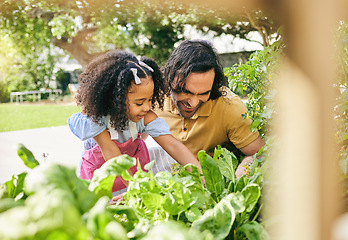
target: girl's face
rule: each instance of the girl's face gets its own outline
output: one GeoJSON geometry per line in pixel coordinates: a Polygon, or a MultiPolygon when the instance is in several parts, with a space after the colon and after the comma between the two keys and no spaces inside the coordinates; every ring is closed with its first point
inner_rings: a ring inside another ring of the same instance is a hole
{"type": "Polygon", "coordinates": [[[154,83],[151,76],[149,76],[145,78],[140,78],[141,80],[141,84],[138,84],[132,83],[128,91],[127,98],[126,97],[127,111],[127,115],[129,119],[130,120],[134,122],[138,122],[146,115],[149,110],[151,110],[152,104],[151,100],[152,100],[154,88],[154,83]]]}

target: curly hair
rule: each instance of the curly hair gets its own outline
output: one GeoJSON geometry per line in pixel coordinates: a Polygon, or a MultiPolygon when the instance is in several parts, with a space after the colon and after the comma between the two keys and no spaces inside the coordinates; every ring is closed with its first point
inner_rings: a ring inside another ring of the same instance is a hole
{"type": "Polygon", "coordinates": [[[223,72],[223,68],[216,50],[209,41],[201,40],[185,40],[175,49],[162,69],[164,76],[166,86],[172,91],[179,93],[183,91],[185,87],[185,83],[186,79],[191,72],[206,72],[212,69],[215,71],[215,77],[209,99],[216,99],[223,94],[218,89],[223,86],[227,86],[227,79],[223,72]]]}
{"type": "Polygon", "coordinates": [[[163,108],[163,99],[165,92],[163,77],[158,65],[152,59],[144,57],[141,60],[153,69],[152,73],[147,68],[140,65],[138,60],[133,54],[123,51],[115,50],[106,53],[96,58],[91,62],[87,66],[83,72],[79,77],[80,86],[77,92],[77,104],[82,106],[82,110],[87,117],[91,118],[95,123],[99,123],[101,117],[110,115],[110,125],[118,131],[126,130],[128,126],[127,107],[126,100],[127,94],[132,82],[134,82],[134,76],[130,68],[136,68],[138,77],[143,78],[151,75],[154,83],[154,91],[152,101],[152,108],[156,107],[163,108]]]}

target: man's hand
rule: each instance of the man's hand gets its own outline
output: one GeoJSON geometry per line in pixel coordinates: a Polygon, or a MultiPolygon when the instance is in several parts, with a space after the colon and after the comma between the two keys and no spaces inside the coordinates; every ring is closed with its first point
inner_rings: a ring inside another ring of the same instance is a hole
{"type": "Polygon", "coordinates": [[[250,172],[250,167],[253,162],[256,159],[252,156],[248,156],[243,159],[243,160],[239,165],[237,168],[235,173],[237,178],[238,179],[244,175],[248,175],[250,172]]]}

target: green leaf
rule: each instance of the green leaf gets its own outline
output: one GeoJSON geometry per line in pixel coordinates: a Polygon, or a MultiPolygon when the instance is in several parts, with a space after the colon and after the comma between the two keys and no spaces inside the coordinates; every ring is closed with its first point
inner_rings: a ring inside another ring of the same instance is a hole
{"type": "MultiPolygon", "coordinates": [[[[109,176],[105,177],[99,181],[97,186],[95,188],[89,187],[89,190],[94,192],[98,198],[105,196],[109,197],[111,200],[112,196],[112,188],[116,177],[114,176],[109,176]]],[[[93,186],[95,186],[94,184],[93,186]]]]}
{"type": "Polygon", "coordinates": [[[187,164],[180,170],[179,175],[179,176],[183,177],[177,180],[180,181],[185,185],[184,186],[188,188],[192,191],[196,191],[196,190],[204,192],[200,169],[194,165],[192,164],[187,164]],[[190,168],[191,168],[191,172],[190,172],[185,169],[190,168]],[[181,180],[185,180],[186,181],[181,181],[181,180]]]}
{"type": "Polygon", "coordinates": [[[18,144],[17,147],[17,152],[18,156],[22,159],[23,163],[28,167],[32,169],[39,165],[39,163],[34,157],[31,151],[26,148],[23,144],[18,144]]]}
{"type": "Polygon", "coordinates": [[[51,236],[56,236],[61,235],[60,232],[65,232],[66,239],[88,239],[87,235],[88,233],[84,223],[82,220],[81,213],[77,205],[75,205],[70,192],[63,189],[56,188],[48,192],[44,190],[36,193],[27,198],[24,205],[10,209],[0,215],[0,239],[50,239],[51,236]],[[16,228],[16,232],[12,230],[16,228]]]}
{"type": "Polygon", "coordinates": [[[98,201],[88,213],[84,216],[86,220],[86,226],[89,232],[93,234],[94,238],[103,239],[115,239],[124,240],[128,239],[126,231],[120,223],[116,222],[114,217],[111,212],[106,210],[107,208],[109,199],[106,197],[101,197],[98,201]]]}
{"type": "Polygon", "coordinates": [[[209,230],[213,235],[215,240],[225,239],[228,235],[231,229],[235,219],[235,214],[234,210],[229,201],[222,199],[213,209],[209,209],[197,220],[192,223],[192,228],[202,232],[205,230],[209,230]]]}
{"type": "Polygon", "coordinates": [[[12,176],[12,180],[10,180],[1,185],[0,192],[0,199],[7,198],[15,198],[22,192],[23,192],[24,181],[27,174],[25,172],[18,175],[14,175],[12,176]]]}
{"type": "Polygon", "coordinates": [[[136,159],[124,154],[106,161],[100,168],[95,170],[89,186],[90,191],[95,191],[98,197],[105,196],[112,197],[112,187],[116,176],[122,176],[126,177],[127,175],[127,170],[136,164],[136,159]],[[122,175],[124,172],[126,175],[122,175]]]}
{"type": "Polygon", "coordinates": [[[52,163],[47,163],[37,167],[27,174],[24,183],[24,189],[26,194],[30,195],[34,194],[35,195],[42,191],[46,194],[56,190],[62,190],[66,195],[66,200],[68,200],[79,209],[81,213],[88,211],[95,203],[97,199],[94,193],[89,191],[88,186],[86,181],[81,179],[76,176],[75,169],[68,167],[52,163]]]}
{"type": "Polygon", "coordinates": [[[242,193],[240,192],[236,192],[238,193],[232,193],[224,197],[223,199],[229,202],[234,209],[236,214],[239,213],[241,213],[245,211],[245,199],[242,193]]]}
{"type": "Polygon", "coordinates": [[[153,166],[155,164],[155,160],[154,160],[152,161],[151,161],[144,166],[144,170],[145,169],[149,171],[153,166]]]}
{"type": "Polygon", "coordinates": [[[125,205],[108,205],[107,208],[112,214],[125,215],[129,221],[135,222],[139,222],[139,217],[137,214],[135,209],[129,206],[125,205]]]}
{"type": "Polygon", "coordinates": [[[255,132],[258,128],[261,123],[261,119],[259,118],[255,119],[254,119],[250,127],[251,132],[255,132]]]}
{"type": "Polygon", "coordinates": [[[152,211],[157,209],[161,209],[164,201],[164,197],[162,195],[155,193],[143,193],[141,196],[145,206],[152,211]]]}
{"type": "Polygon", "coordinates": [[[227,149],[218,147],[218,148],[215,149],[214,154],[214,160],[216,161],[220,171],[225,177],[234,182],[235,180],[235,172],[236,166],[238,163],[238,161],[236,157],[233,153],[228,151],[227,149]]]}
{"type": "Polygon", "coordinates": [[[0,200],[0,213],[2,213],[12,208],[19,207],[19,206],[23,206],[24,204],[24,200],[20,199],[22,200],[18,200],[16,201],[15,199],[11,198],[5,198],[0,200]]]}
{"type": "Polygon", "coordinates": [[[197,191],[193,191],[190,196],[191,196],[192,201],[190,205],[191,207],[195,207],[199,208],[201,207],[208,202],[209,198],[210,198],[207,193],[205,195],[203,192],[197,191]]]}
{"type": "Polygon", "coordinates": [[[243,88],[243,84],[238,84],[238,88],[239,92],[243,95],[244,89],[243,88]]]}
{"type": "Polygon", "coordinates": [[[200,232],[193,229],[190,229],[181,222],[173,221],[166,221],[168,222],[163,222],[156,225],[152,228],[150,230],[143,238],[140,239],[145,240],[152,240],[156,239],[167,240],[173,239],[188,240],[196,239],[203,240],[214,240],[209,232],[200,232]]]}
{"type": "Polygon", "coordinates": [[[177,202],[178,199],[172,194],[170,192],[167,196],[166,194],[165,200],[163,205],[163,209],[172,215],[177,215],[181,212],[185,210],[182,205],[177,202]]]}
{"type": "Polygon", "coordinates": [[[248,179],[246,176],[247,175],[241,175],[243,176],[239,178],[236,185],[235,184],[235,188],[234,191],[237,192],[241,192],[247,184],[249,180],[248,179]]]}
{"type": "Polygon", "coordinates": [[[261,224],[255,221],[251,221],[253,222],[246,223],[241,226],[237,231],[238,231],[237,234],[240,235],[240,232],[244,233],[248,240],[266,240],[270,239],[270,236],[261,224]]]}
{"type": "Polygon", "coordinates": [[[113,222],[109,222],[105,227],[104,231],[104,235],[106,235],[107,236],[103,239],[122,240],[129,240],[128,236],[127,238],[127,233],[123,226],[119,223],[115,221],[111,221],[113,222]]]}
{"type": "Polygon", "coordinates": [[[245,199],[246,205],[246,210],[247,212],[251,212],[253,210],[261,195],[261,191],[259,186],[255,184],[249,184],[251,185],[247,185],[242,191],[242,193],[245,199]]]}
{"type": "Polygon", "coordinates": [[[202,215],[201,211],[197,208],[195,207],[193,207],[191,208],[185,212],[185,215],[190,222],[194,222],[196,220],[201,216],[202,216],[202,215]]]}
{"type": "Polygon", "coordinates": [[[214,200],[218,202],[220,194],[223,192],[225,183],[224,178],[219,169],[215,160],[211,157],[204,151],[199,151],[198,154],[198,158],[201,164],[203,174],[208,191],[211,193],[214,200]]]}

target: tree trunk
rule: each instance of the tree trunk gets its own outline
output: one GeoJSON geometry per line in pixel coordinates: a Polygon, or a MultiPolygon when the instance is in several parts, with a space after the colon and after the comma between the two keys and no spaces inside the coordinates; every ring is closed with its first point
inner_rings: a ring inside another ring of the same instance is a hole
{"type": "Polygon", "coordinates": [[[74,39],[73,37],[71,42],[68,42],[67,39],[61,39],[53,38],[53,44],[58,47],[69,52],[74,59],[76,59],[83,68],[94,58],[99,55],[100,55],[100,53],[96,54],[92,54],[88,52],[84,46],[83,46],[81,41],[80,41],[75,37],[74,39]]]}

